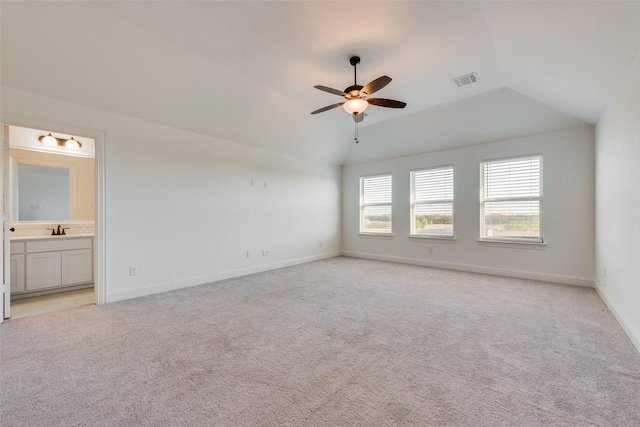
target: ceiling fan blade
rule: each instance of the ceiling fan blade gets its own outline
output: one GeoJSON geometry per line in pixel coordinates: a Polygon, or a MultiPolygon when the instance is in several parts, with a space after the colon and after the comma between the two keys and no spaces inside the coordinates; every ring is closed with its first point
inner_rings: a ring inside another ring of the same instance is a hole
{"type": "Polygon", "coordinates": [[[324,107],[315,111],[311,112],[311,114],[316,114],[332,109],[340,106],[344,104],[344,102],[340,102],[342,103],[338,103],[324,107]]]}
{"type": "Polygon", "coordinates": [[[335,89],[320,85],[315,85],[314,88],[330,93],[341,96],[348,96],[343,91],[335,89]]]}
{"type": "Polygon", "coordinates": [[[372,105],[393,108],[404,108],[407,104],[404,102],[394,100],[379,98],[370,98],[372,99],[367,99],[368,103],[372,105]]]}
{"type": "Polygon", "coordinates": [[[391,82],[391,78],[387,76],[382,76],[374,80],[369,83],[360,90],[360,96],[368,96],[381,89],[391,82]]]}
{"type": "Polygon", "coordinates": [[[359,123],[363,121],[365,115],[364,113],[360,113],[358,114],[354,114],[352,115],[355,123],[359,123]]]}

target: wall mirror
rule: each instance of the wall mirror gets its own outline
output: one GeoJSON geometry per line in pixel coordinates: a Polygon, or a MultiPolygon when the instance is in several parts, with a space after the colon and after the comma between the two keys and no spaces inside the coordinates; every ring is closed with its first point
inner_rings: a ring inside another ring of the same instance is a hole
{"type": "Polygon", "coordinates": [[[12,221],[38,221],[61,220],[71,220],[70,181],[70,170],[66,168],[44,166],[14,163],[14,172],[12,176],[12,221]]]}
{"type": "MultiPolygon", "coordinates": [[[[75,135],[80,147],[70,147],[47,144],[43,140],[44,136],[52,134],[48,131],[21,127],[10,125],[8,129],[9,142],[10,220],[18,223],[29,222],[33,225],[37,222],[48,222],[93,221],[95,217],[95,177],[94,140],[75,135]]],[[[60,141],[69,140],[72,136],[53,132],[54,137],[60,141]]]]}
{"type": "Polygon", "coordinates": [[[10,216],[11,221],[67,221],[80,220],[85,221],[94,219],[94,159],[68,156],[63,155],[10,148],[10,193],[11,207],[10,216]]]}

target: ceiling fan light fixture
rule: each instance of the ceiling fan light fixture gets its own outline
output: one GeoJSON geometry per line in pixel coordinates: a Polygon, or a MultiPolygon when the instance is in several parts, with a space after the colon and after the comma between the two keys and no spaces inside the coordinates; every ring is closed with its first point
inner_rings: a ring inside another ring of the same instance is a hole
{"type": "Polygon", "coordinates": [[[348,101],[343,104],[343,107],[350,115],[363,113],[369,105],[367,101],[363,99],[358,98],[356,99],[352,99],[348,101]]]}

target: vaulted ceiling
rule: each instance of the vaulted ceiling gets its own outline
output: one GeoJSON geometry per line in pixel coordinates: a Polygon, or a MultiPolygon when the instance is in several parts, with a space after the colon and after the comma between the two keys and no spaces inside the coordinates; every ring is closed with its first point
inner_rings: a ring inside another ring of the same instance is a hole
{"type": "Polygon", "coordinates": [[[1,81],[2,85],[255,146],[336,164],[360,162],[462,146],[596,123],[640,49],[640,2],[421,2],[417,1],[363,2],[348,1],[272,2],[23,2],[1,1],[1,81]],[[386,74],[394,80],[375,95],[407,102],[405,110],[370,107],[359,130],[360,144],[353,144],[354,121],[340,108],[312,116],[309,112],[341,100],[337,96],[312,88],[318,84],[341,89],[353,84],[353,70],[348,60],[354,54],[361,56],[357,82],[362,84],[386,74]],[[479,82],[458,88],[451,79],[472,72],[478,73],[479,82]]]}

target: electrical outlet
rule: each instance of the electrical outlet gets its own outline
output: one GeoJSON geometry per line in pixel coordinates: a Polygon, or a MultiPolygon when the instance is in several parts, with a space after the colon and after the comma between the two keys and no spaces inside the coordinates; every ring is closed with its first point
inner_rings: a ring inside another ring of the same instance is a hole
{"type": "Polygon", "coordinates": [[[138,276],[139,272],[138,266],[130,266],[129,272],[130,276],[138,276]]]}
{"type": "Polygon", "coordinates": [[[607,268],[605,267],[604,266],[603,273],[604,278],[608,277],[607,276],[607,268]]]}
{"type": "Polygon", "coordinates": [[[321,240],[319,243],[319,248],[322,248],[323,247],[323,243],[321,240]]]}
{"type": "Polygon", "coordinates": [[[434,250],[433,246],[429,246],[428,248],[428,252],[431,254],[435,253],[434,252],[434,250]]]}
{"type": "Polygon", "coordinates": [[[264,183],[264,187],[265,189],[269,187],[269,181],[265,180],[264,183]]]}
{"type": "Polygon", "coordinates": [[[250,251],[246,251],[246,258],[251,258],[251,253],[250,251]]]}
{"type": "Polygon", "coordinates": [[[262,253],[264,257],[265,256],[269,256],[269,251],[267,249],[263,249],[262,253]]]}

